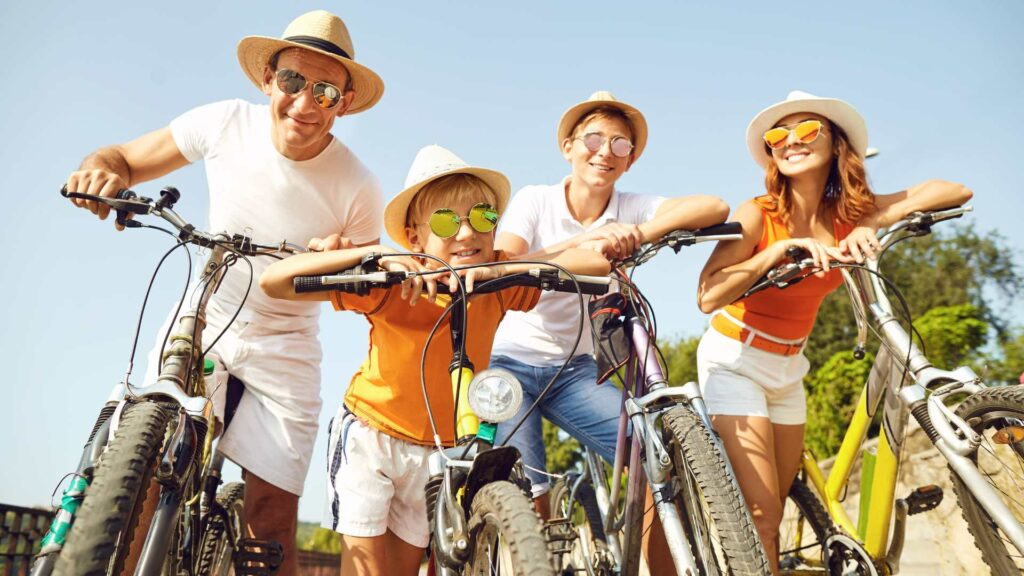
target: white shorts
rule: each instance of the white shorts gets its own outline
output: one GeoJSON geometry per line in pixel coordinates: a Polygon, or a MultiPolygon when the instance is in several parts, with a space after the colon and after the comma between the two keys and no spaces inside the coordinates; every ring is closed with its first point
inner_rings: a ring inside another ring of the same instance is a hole
{"type": "Polygon", "coordinates": [[[371,537],[383,535],[388,529],[407,543],[424,549],[428,545],[430,536],[425,497],[425,488],[429,475],[427,463],[433,447],[416,445],[388,435],[368,425],[350,413],[343,404],[332,421],[329,429],[327,503],[322,526],[348,536],[371,537]]]}
{"type": "Polygon", "coordinates": [[[714,415],[753,416],[767,417],[774,424],[797,425],[806,423],[806,401],[803,380],[809,369],[809,363],[803,353],[787,356],[766,352],[724,335],[710,327],[700,341],[697,352],[697,367],[700,387],[709,412],[714,415]]]}
{"type": "MultiPolygon", "coordinates": [[[[228,372],[245,383],[245,389],[230,426],[219,441],[219,451],[242,468],[271,484],[301,497],[316,437],[321,406],[320,391],[320,365],[322,354],[318,338],[318,324],[305,318],[296,319],[297,330],[262,323],[236,320],[218,341],[208,357],[217,363],[215,374],[217,384],[209,391],[218,417],[222,417],[228,372]]],[[[212,301],[207,310],[207,327],[202,335],[205,348],[219,335],[235,311],[224,313],[212,301]]],[[[173,310],[158,334],[156,343],[149,354],[145,382],[155,382],[159,364],[158,359],[164,336],[173,318],[173,310]]]]}

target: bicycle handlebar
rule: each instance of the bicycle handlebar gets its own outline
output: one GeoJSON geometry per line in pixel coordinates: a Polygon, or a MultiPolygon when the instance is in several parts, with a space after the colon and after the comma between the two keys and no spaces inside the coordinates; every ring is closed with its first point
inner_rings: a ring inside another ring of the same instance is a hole
{"type": "MultiPolygon", "coordinates": [[[[960,217],[964,214],[973,210],[972,206],[960,206],[948,209],[913,213],[886,229],[880,229],[877,233],[881,246],[878,256],[900,239],[896,234],[904,230],[911,236],[925,235],[931,232],[931,226],[936,223],[960,217]]],[[[773,286],[782,289],[799,282],[809,274],[801,274],[815,267],[814,260],[810,258],[804,249],[793,247],[788,250],[786,255],[791,261],[773,268],[761,279],[739,297],[739,300],[773,286]]],[[[829,266],[845,263],[832,260],[829,266]]]]}
{"type": "Polygon", "coordinates": [[[178,231],[178,238],[183,242],[209,247],[220,245],[246,256],[254,256],[281,253],[295,254],[307,251],[303,247],[283,241],[274,245],[254,243],[249,236],[237,234],[213,234],[198,230],[175,213],[172,208],[182,195],[176,188],[168,187],[161,190],[161,197],[156,200],[138,195],[130,189],[120,189],[113,198],[71,191],[64,185],[59,192],[66,198],[88,200],[102,203],[117,211],[117,223],[127,227],[139,227],[143,225],[126,218],[128,214],[146,215],[151,214],[162,218],[178,231]]]}
{"type": "Polygon", "coordinates": [[[690,246],[697,243],[713,241],[737,240],[742,238],[742,225],[738,222],[730,222],[710,226],[705,228],[694,230],[675,230],[666,234],[658,241],[641,247],[634,255],[615,262],[615,266],[637,266],[644,263],[653,258],[656,253],[665,247],[672,248],[677,254],[683,246],[690,246]]]}
{"type": "MultiPolygon", "coordinates": [[[[544,269],[538,268],[522,273],[514,274],[482,282],[474,288],[473,294],[484,294],[515,286],[529,286],[551,291],[580,293],[588,295],[599,295],[607,293],[611,278],[605,277],[577,275],[572,278],[566,276],[554,269],[544,269]]],[[[296,293],[305,293],[321,291],[340,291],[364,296],[374,289],[387,288],[398,284],[412,277],[424,275],[420,272],[395,272],[385,271],[365,272],[364,263],[338,274],[315,276],[299,276],[294,278],[293,285],[296,293]]],[[[446,283],[440,282],[436,285],[438,293],[451,293],[446,283]]],[[[443,271],[429,274],[447,273],[443,271]]]]}

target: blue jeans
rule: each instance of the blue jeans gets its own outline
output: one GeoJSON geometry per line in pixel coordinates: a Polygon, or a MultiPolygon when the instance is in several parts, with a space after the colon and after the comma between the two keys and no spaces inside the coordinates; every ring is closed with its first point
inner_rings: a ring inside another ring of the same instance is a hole
{"type": "MultiPolygon", "coordinates": [[[[574,357],[539,405],[508,443],[520,451],[523,463],[531,468],[546,471],[546,454],[542,436],[542,416],[546,418],[606,460],[613,461],[618,430],[618,423],[622,398],[621,391],[608,381],[596,386],[597,369],[595,360],[587,354],[574,357]]],[[[515,417],[498,425],[496,439],[497,443],[503,442],[561,366],[535,367],[498,354],[490,359],[490,367],[500,367],[513,373],[522,385],[524,394],[523,403],[515,417]]],[[[534,497],[548,491],[549,477],[528,468],[526,472],[532,483],[534,497]]]]}

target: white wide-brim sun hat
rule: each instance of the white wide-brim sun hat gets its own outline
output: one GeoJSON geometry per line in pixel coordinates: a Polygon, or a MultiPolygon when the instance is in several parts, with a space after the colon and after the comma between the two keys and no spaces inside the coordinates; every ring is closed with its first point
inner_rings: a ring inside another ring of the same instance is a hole
{"type": "Polygon", "coordinates": [[[558,148],[561,153],[563,141],[571,136],[571,132],[581,118],[593,110],[604,107],[613,108],[619,110],[629,119],[632,129],[633,161],[638,160],[646,145],[648,133],[648,126],[642,113],[634,107],[618,100],[608,91],[596,91],[588,99],[569,108],[561,117],[557,130],[558,148]]]}
{"type": "Polygon", "coordinates": [[[748,148],[755,161],[764,168],[772,160],[763,138],[764,133],[775,126],[780,120],[792,114],[803,112],[813,113],[824,117],[842,129],[855,153],[863,159],[867,150],[868,134],[865,121],[853,106],[843,100],[819,97],[802,91],[791,91],[784,101],[769,106],[756,115],[747,127],[746,136],[748,148]]]}
{"type": "Polygon", "coordinates": [[[238,60],[244,72],[257,87],[262,89],[263,72],[271,57],[285,48],[302,48],[331,58],[342,64],[348,72],[355,95],[346,115],[357,113],[370,108],[380,100],[384,91],[384,84],[380,77],[370,69],[355,62],[355,52],[347,27],[339,17],[324,10],[316,10],[301,15],[290,23],[280,38],[260,36],[247,36],[240,41],[237,48],[238,60]]]}
{"type": "Polygon", "coordinates": [[[406,231],[408,208],[416,194],[426,185],[442,177],[454,174],[469,174],[482,180],[495,194],[497,201],[497,209],[499,214],[503,213],[509,199],[511,188],[508,178],[500,172],[486,168],[471,166],[452,152],[438,145],[430,145],[422,148],[417,154],[405,180],[405,188],[391,199],[384,210],[384,227],[390,237],[397,243],[407,249],[412,249],[406,231]]]}

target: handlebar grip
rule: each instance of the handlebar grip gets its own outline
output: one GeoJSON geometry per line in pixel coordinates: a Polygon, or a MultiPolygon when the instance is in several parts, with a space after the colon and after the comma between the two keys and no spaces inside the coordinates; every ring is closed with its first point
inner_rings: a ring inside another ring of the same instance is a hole
{"type": "Polygon", "coordinates": [[[741,222],[728,222],[699,229],[693,232],[695,237],[727,235],[742,234],[743,230],[741,222]]]}
{"type": "Polygon", "coordinates": [[[365,295],[369,292],[369,288],[366,282],[337,283],[327,284],[323,283],[323,276],[298,276],[293,279],[293,285],[295,293],[306,293],[330,291],[338,291],[360,295],[365,295]]]}
{"type": "Polygon", "coordinates": [[[811,257],[808,251],[802,248],[795,246],[788,248],[786,252],[786,257],[794,261],[800,261],[811,257]]]}

